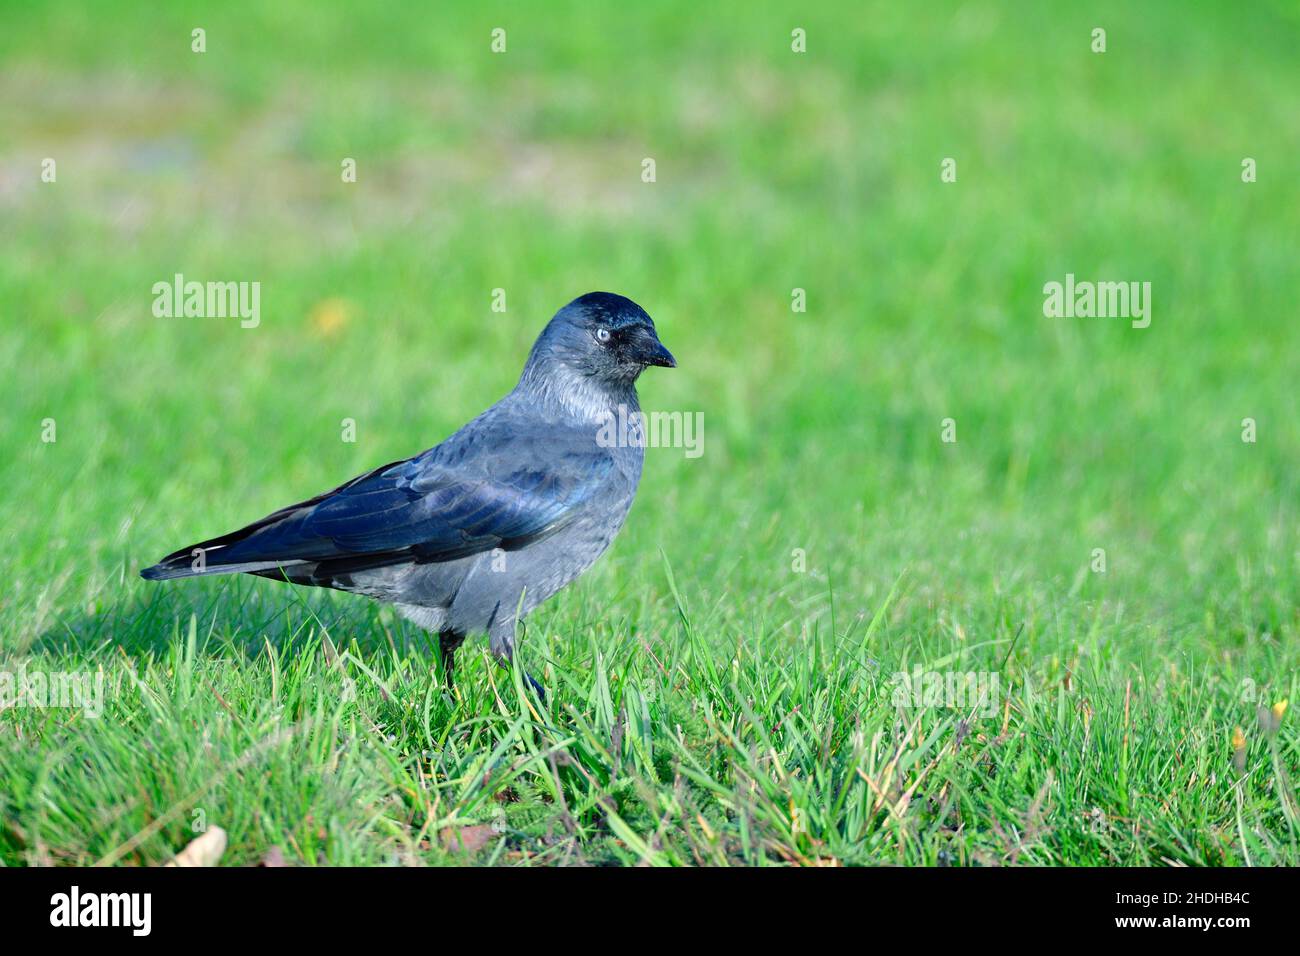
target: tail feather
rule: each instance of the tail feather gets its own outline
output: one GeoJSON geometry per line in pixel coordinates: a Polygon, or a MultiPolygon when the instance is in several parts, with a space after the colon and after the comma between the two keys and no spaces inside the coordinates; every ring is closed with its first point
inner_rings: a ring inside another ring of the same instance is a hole
{"type": "Polygon", "coordinates": [[[301,564],[302,560],[290,558],[278,560],[263,555],[254,560],[247,560],[251,555],[245,555],[245,560],[226,558],[232,547],[246,541],[263,529],[287,516],[300,506],[291,506],[233,532],[187,546],[168,555],[154,565],[141,570],[140,575],[147,580],[163,580],[220,574],[266,571],[301,564]]]}
{"type": "MultiPolygon", "coordinates": [[[[282,551],[283,542],[274,542],[274,531],[282,522],[300,517],[314,507],[337,493],[404,462],[398,461],[382,466],[313,498],[285,507],[233,532],[185,547],[168,555],[155,565],[141,570],[140,575],[147,580],[163,580],[219,574],[272,572],[306,565],[315,566],[317,561],[304,558],[301,554],[276,557],[276,551],[282,551]],[[270,547],[266,547],[267,537],[261,532],[271,532],[270,547]]],[[[370,563],[391,563],[386,555],[380,555],[370,563]]],[[[287,576],[290,581],[304,575],[300,573],[287,576]]],[[[268,577],[286,577],[278,573],[267,573],[268,577]]]]}
{"type": "MultiPolygon", "coordinates": [[[[191,577],[250,572],[254,573],[268,571],[304,563],[299,561],[279,562],[249,562],[225,564],[208,564],[196,554],[186,551],[176,556],[170,556],[154,565],[140,571],[141,577],[148,580],[167,580],[191,577]]],[[[192,550],[197,551],[201,546],[196,545],[192,550]]]]}

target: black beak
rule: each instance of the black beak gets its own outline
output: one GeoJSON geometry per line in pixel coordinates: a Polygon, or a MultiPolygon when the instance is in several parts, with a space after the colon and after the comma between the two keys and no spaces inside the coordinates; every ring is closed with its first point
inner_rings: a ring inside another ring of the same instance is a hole
{"type": "Polygon", "coordinates": [[[620,350],[624,361],[629,361],[643,367],[654,366],[671,368],[676,367],[676,360],[659,340],[653,327],[639,325],[628,332],[620,350]]]}
{"type": "Polygon", "coordinates": [[[633,350],[637,361],[646,366],[655,366],[671,368],[676,367],[676,360],[659,340],[654,330],[650,328],[643,328],[638,330],[633,340],[633,350]]]}
{"type": "Polygon", "coordinates": [[[646,360],[648,365],[670,368],[675,368],[677,364],[674,357],[661,343],[656,340],[648,353],[646,360]]]}

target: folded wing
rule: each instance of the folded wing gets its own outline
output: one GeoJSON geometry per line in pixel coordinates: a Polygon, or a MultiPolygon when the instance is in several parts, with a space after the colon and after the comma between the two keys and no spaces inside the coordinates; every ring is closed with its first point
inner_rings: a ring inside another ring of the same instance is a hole
{"type": "Polygon", "coordinates": [[[406,562],[442,562],[494,549],[514,550],[545,537],[565,526],[584,504],[599,493],[614,464],[611,455],[595,444],[592,435],[549,432],[543,437],[478,422],[429,452],[376,469],[316,498],[285,508],[235,532],[181,549],[140,573],[148,579],[243,571],[261,573],[281,567],[325,562],[341,570],[357,570],[406,562]]]}

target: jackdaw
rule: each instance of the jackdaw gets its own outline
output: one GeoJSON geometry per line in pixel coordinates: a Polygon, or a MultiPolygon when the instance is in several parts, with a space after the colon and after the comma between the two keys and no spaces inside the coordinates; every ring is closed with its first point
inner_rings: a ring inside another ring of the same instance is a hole
{"type": "MultiPolygon", "coordinates": [[[[182,548],[140,574],[154,580],[239,572],[360,594],[389,603],[415,624],[437,634],[448,684],[454,680],[454,653],[469,634],[487,633],[492,652],[502,664],[512,660],[517,621],[584,572],[608,547],[628,515],[642,472],[644,438],[635,381],[647,366],[676,367],[675,359],[660,342],[650,316],[634,302],[617,294],[593,291],[563,306],[538,336],[514,390],[439,445],[413,457],[381,466],[321,495],[281,509],[237,531],[182,548]],[[625,435],[611,442],[609,421],[629,421],[625,435]]],[[[540,695],[542,687],[529,675],[528,681],[540,695]]]]}

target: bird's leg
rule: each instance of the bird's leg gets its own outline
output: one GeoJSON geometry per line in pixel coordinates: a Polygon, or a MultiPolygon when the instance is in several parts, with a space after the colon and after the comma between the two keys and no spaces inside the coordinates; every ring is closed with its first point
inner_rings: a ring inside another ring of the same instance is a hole
{"type": "MultiPolygon", "coordinates": [[[[508,669],[513,666],[514,646],[514,625],[511,621],[508,630],[504,627],[493,627],[489,633],[489,640],[490,648],[499,665],[508,669]]],[[[542,703],[546,703],[546,693],[544,688],[529,672],[523,671],[523,677],[542,703]]]]}
{"type": "Polygon", "coordinates": [[[526,680],[534,692],[537,696],[541,703],[545,704],[547,700],[546,692],[543,686],[534,678],[526,670],[523,675],[526,680]]]}
{"type": "Polygon", "coordinates": [[[464,635],[452,630],[444,630],[439,633],[439,640],[440,656],[448,689],[454,689],[455,653],[458,648],[465,639],[464,635]]]}

